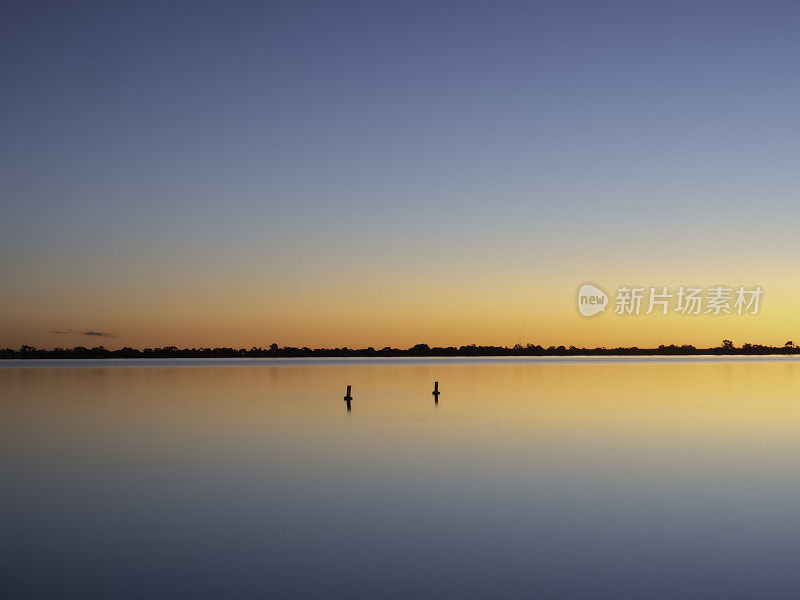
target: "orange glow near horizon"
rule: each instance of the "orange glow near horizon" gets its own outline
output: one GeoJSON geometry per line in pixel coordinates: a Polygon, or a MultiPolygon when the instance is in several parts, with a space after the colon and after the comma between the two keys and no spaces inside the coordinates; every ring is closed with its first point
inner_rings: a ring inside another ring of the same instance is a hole
{"type": "MultiPolygon", "coordinates": [[[[604,315],[586,319],[576,312],[575,295],[582,278],[514,279],[512,274],[458,279],[422,275],[416,281],[398,274],[384,278],[357,278],[346,284],[330,278],[294,285],[271,286],[229,281],[224,285],[204,287],[200,281],[176,282],[162,286],[98,290],[83,295],[77,289],[53,298],[45,294],[12,298],[0,320],[3,334],[0,345],[11,348],[26,344],[42,347],[104,346],[109,348],[174,346],[185,347],[265,347],[274,342],[281,346],[314,347],[409,347],[419,342],[437,346],[457,346],[471,343],[497,345],[531,344],[588,347],[642,346],[651,347],[663,344],[692,344],[699,347],[717,346],[726,337],[739,345],[746,342],[775,345],[800,337],[796,332],[795,299],[800,290],[797,285],[765,278],[756,281],[764,290],[759,315],[725,316],[642,315],[621,317],[613,314],[614,291],[621,284],[594,279],[609,292],[612,305],[604,315]],[[85,330],[113,334],[108,337],[81,335],[85,330]]],[[[688,282],[639,276],[635,284],[679,286],[688,282]]],[[[755,285],[752,278],[728,278],[728,285],[755,285]]]]}

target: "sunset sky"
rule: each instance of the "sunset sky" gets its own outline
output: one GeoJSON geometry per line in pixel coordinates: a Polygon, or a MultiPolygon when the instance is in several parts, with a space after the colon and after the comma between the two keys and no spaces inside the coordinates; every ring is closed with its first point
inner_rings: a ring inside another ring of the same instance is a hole
{"type": "Polygon", "coordinates": [[[537,343],[588,346],[691,344],[800,342],[800,234],[800,1],[755,2],[132,2],[128,3],[10,2],[0,8],[0,347],[145,346],[385,346],[537,343]],[[761,286],[764,290],[759,316],[579,316],[575,292],[587,281],[613,292],[620,286],[761,286]]]}

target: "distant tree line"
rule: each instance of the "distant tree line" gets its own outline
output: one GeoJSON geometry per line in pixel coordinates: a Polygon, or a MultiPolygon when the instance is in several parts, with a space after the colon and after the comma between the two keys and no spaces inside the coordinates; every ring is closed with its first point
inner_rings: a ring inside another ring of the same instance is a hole
{"type": "Polygon", "coordinates": [[[534,344],[507,346],[470,345],[442,347],[432,347],[427,344],[418,344],[406,349],[387,347],[376,349],[372,347],[355,349],[345,347],[337,348],[280,347],[275,342],[266,348],[259,347],[241,348],[220,347],[216,348],[180,348],[173,346],[139,349],[125,347],[114,351],[100,346],[90,348],[79,346],[70,349],[56,348],[50,350],[24,345],[17,350],[9,348],[0,350],[0,359],[96,359],[119,358],[245,358],[350,357],[443,357],[470,356],[558,356],[709,355],[769,355],[774,354],[791,355],[800,353],[800,348],[789,340],[782,346],[768,346],[746,343],[738,347],[730,340],[723,340],[719,347],[699,348],[692,345],[661,345],[655,348],[623,347],[580,348],[573,346],[544,346],[534,344]]]}

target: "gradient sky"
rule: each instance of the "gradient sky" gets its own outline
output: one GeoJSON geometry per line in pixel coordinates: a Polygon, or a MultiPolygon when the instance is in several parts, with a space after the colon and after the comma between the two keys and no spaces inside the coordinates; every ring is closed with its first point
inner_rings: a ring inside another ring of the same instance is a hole
{"type": "Polygon", "coordinates": [[[800,192],[800,3],[792,1],[710,2],[28,2],[11,1],[0,6],[0,346],[242,346],[261,345],[356,346],[524,343],[594,345],[717,344],[724,336],[738,343],[779,343],[800,337],[798,268],[800,192]],[[574,303],[577,287],[588,280],[613,291],[620,285],[760,285],[765,289],[761,314],[755,317],[579,317],[574,303]],[[112,333],[116,337],[85,336],[87,331],[112,333]]]}

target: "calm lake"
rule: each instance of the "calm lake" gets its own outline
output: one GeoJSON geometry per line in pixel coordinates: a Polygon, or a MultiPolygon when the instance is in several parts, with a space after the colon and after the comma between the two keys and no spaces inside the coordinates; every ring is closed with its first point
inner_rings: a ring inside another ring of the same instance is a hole
{"type": "Polygon", "coordinates": [[[2,598],[493,598],[797,598],[800,579],[800,361],[771,357],[755,359],[414,359],[360,360],[6,361],[0,363],[1,579],[2,598]],[[342,398],[349,383],[354,397],[349,413],[342,398]],[[441,382],[438,405],[431,393],[434,381],[441,382]]]}

